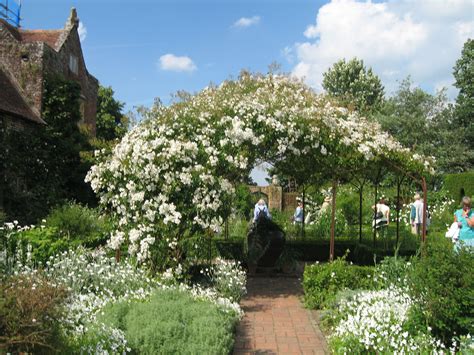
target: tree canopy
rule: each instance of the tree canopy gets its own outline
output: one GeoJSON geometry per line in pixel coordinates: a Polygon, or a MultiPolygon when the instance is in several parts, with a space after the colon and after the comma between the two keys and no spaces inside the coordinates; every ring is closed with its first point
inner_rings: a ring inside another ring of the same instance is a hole
{"type": "MultiPolygon", "coordinates": [[[[464,45],[460,59],[456,62],[453,74],[455,78],[455,86],[459,89],[459,93],[456,99],[456,108],[455,115],[456,119],[455,123],[459,129],[464,129],[466,134],[463,140],[466,145],[472,150],[474,150],[474,39],[468,39],[464,45]]],[[[474,161],[471,157],[471,164],[474,165],[474,161]]]]}
{"type": "Polygon", "coordinates": [[[464,130],[456,125],[454,114],[454,108],[447,98],[445,90],[440,91],[433,95],[426,92],[418,87],[414,87],[410,77],[401,82],[396,94],[385,101],[380,110],[375,115],[376,120],[380,123],[383,129],[392,135],[403,145],[409,148],[415,153],[435,157],[438,173],[460,172],[469,169],[474,155],[474,151],[467,149],[464,142],[464,130]]]}
{"type": "Polygon", "coordinates": [[[119,101],[114,98],[114,90],[110,87],[105,87],[101,85],[98,90],[97,107],[96,132],[96,138],[108,141],[123,137],[128,128],[128,124],[126,116],[122,112],[125,103],[119,101]]]}
{"type": "Polygon", "coordinates": [[[367,69],[362,60],[354,58],[346,62],[345,58],[335,63],[328,71],[323,74],[323,87],[328,94],[338,99],[342,105],[353,108],[362,113],[370,112],[382,102],[384,94],[384,88],[379,77],[373,73],[371,68],[367,69]]]}

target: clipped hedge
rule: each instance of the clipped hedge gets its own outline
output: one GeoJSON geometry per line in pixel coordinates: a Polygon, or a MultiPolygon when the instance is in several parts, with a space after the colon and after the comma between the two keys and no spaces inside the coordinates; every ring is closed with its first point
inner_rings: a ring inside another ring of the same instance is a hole
{"type": "Polygon", "coordinates": [[[473,197],[474,195],[474,171],[469,172],[454,174],[449,174],[445,175],[443,189],[448,190],[451,196],[456,202],[460,201],[463,196],[461,195],[465,195],[473,197]]]}
{"type": "MultiPolygon", "coordinates": [[[[381,248],[359,243],[354,239],[346,239],[338,240],[336,237],[335,248],[335,257],[340,257],[346,254],[349,249],[347,260],[359,265],[374,265],[374,260],[381,261],[386,257],[395,255],[393,250],[385,250],[381,248]]],[[[313,262],[318,261],[323,262],[328,261],[329,255],[329,240],[325,239],[317,240],[292,240],[286,242],[286,246],[290,248],[294,253],[299,261],[313,262]]],[[[222,258],[237,260],[246,263],[246,258],[243,246],[243,240],[239,239],[219,239],[217,238],[213,240],[214,245],[213,250],[217,250],[217,252],[222,258]]],[[[400,249],[397,254],[404,257],[416,255],[417,249],[400,249]]]]}
{"type": "Polygon", "coordinates": [[[133,353],[142,354],[228,354],[232,351],[234,339],[233,331],[238,320],[237,315],[225,312],[216,305],[206,301],[199,301],[192,298],[188,293],[172,290],[157,290],[148,302],[126,302],[116,303],[105,308],[100,320],[106,324],[122,330],[133,353]]]}

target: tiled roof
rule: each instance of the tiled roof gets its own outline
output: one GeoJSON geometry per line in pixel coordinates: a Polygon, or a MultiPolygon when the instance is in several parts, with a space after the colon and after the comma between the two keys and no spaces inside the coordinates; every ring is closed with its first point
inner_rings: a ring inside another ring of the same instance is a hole
{"type": "Polygon", "coordinates": [[[21,38],[22,42],[43,42],[48,44],[52,48],[56,49],[56,45],[60,36],[63,32],[63,30],[20,30],[21,38]]]}
{"type": "Polygon", "coordinates": [[[45,123],[30,107],[20,92],[7,75],[4,71],[0,69],[0,111],[15,115],[36,123],[45,124],[45,123]]]}

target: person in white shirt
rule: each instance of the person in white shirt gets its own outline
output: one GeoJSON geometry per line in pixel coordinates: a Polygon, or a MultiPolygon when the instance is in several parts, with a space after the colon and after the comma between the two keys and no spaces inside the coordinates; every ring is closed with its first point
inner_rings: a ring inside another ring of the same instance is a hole
{"type": "Polygon", "coordinates": [[[260,199],[255,206],[254,211],[254,217],[253,221],[256,222],[260,215],[262,215],[266,218],[271,219],[271,215],[270,214],[267,206],[265,200],[261,199],[260,199]]]}
{"type": "Polygon", "coordinates": [[[422,228],[423,222],[423,214],[424,204],[419,193],[418,195],[418,193],[414,195],[415,200],[411,207],[411,215],[410,217],[411,221],[412,231],[414,234],[421,235],[422,228]]]}
{"type": "Polygon", "coordinates": [[[390,220],[390,208],[386,205],[385,201],[382,197],[375,206],[371,206],[374,211],[373,227],[377,230],[379,237],[384,238],[386,247],[388,246],[387,233],[387,228],[389,224],[390,220]]]}

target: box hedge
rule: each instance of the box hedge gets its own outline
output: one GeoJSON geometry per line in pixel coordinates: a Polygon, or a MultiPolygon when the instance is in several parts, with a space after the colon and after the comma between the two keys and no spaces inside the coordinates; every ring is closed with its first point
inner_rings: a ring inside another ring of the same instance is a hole
{"type": "Polygon", "coordinates": [[[469,172],[454,174],[447,174],[444,178],[444,182],[443,189],[449,192],[452,198],[457,202],[461,200],[463,196],[467,196],[474,197],[474,170],[469,172]]]}

